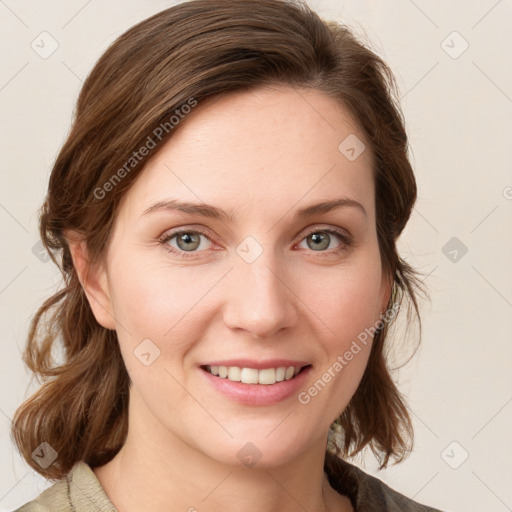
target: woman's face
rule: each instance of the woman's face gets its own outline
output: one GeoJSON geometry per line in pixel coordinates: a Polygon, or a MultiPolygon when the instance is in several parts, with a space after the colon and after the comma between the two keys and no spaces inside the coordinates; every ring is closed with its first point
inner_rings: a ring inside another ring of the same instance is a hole
{"type": "Polygon", "coordinates": [[[241,464],[249,456],[263,465],[281,464],[326,441],[329,426],[347,405],[362,377],[372,344],[367,330],[375,326],[389,299],[390,288],[382,273],[376,230],[371,149],[351,118],[335,101],[315,89],[267,88],[228,96],[196,106],[158,154],[148,164],[123,201],[116,222],[93,308],[98,322],[117,331],[122,355],[131,379],[130,411],[151,442],[162,443],[167,435],[212,458],[230,464],[241,464]],[[275,368],[310,365],[294,378],[272,384],[246,384],[215,376],[205,370],[206,365],[230,367],[228,377],[272,381],[291,375],[275,368]],[[330,209],[311,206],[343,199],[352,201],[330,209]],[[176,208],[178,202],[199,206],[176,208]]]}

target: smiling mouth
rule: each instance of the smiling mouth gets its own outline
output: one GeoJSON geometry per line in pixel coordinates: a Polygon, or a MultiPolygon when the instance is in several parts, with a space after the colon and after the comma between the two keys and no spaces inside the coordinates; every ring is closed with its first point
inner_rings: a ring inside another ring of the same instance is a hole
{"type": "Polygon", "coordinates": [[[291,380],[297,375],[312,365],[300,366],[295,366],[281,367],[261,369],[248,368],[204,365],[200,367],[205,371],[217,377],[225,379],[234,382],[240,382],[246,384],[255,384],[270,385],[285,381],[291,380]]]}

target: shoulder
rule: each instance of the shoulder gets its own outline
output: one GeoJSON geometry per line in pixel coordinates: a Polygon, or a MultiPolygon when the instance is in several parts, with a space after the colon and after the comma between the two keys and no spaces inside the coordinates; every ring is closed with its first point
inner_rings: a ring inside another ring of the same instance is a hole
{"type": "Polygon", "coordinates": [[[67,489],[67,483],[65,479],[56,482],[50,487],[46,489],[34,499],[14,511],[15,512],[48,512],[51,510],[59,510],[63,512],[72,510],[69,504],[67,489]]]}
{"type": "Polygon", "coordinates": [[[101,485],[93,471],[85,462],[80,461],[75,464],[66,477],[56,482],[33,500],[25,504],[12,512],[48,512],[52,511],[67,512],[74,512],[78,510],[82,512],[95,512],[100,509],[103,512],[118,512],[106,495],[101,485]]]}
{"type": "Polygon", "coordinates": [[[329,453],[326,457],[325,469],[332,487],[350,497],[354,508],[359,512],[442,512],[438,510],[419,503],[405,496],[394,490],[377,478],[366,473],[357,467],[329,453]]]}

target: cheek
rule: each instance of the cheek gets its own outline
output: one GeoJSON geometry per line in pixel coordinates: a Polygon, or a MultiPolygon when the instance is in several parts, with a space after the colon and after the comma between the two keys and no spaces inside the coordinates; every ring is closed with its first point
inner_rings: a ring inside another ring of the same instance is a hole
{"type": "Polygon", "coordinates": [[[117,324],[117,331],[120,349],[128,372],[136,387],[152,395],[156,392],[159,397],[173,396],[173,400],[185,399],[182,388],[173,384],[173,380],[164,371],[169,371],[179,379],[183,357],[204,334],[205,304],[201,300],[212,286],[210,282],[214,276],[205,275],[201,279],[194,270],[177,267],[173,268],[159,264],[150,265],[146,262],[126,262],[118,260],[119,264],[112,267],[110,283],[112,304],[117,324]]]}
{"type": "Polygon", "coordinates": [[[217,272],[203,272],[197,268],[164,265],[160,262],[150,264],[141,258],[139,260],[123,261],[119,259],[117,265],[112,265],[111,280],[111,289],[112,305],[116,319],[121,327],[117,330],[122,334],[128,332],[134,344],[140,338],[159,340],[160,348],[168,350],[171,344],[165,340],[173,340],[172,349],[180,349],[179,340],[190,339],[197,334],[189,330],[200,330],[202,315],[206,301],[201,301],[218,280],[217,272]]]}
{"type": "Polygon", "coordinates": [[[381,281],[380,260],[369,253],[367,258],[362,258],[354,264],[341,265],[335,269],[330,269],[329,273],[304,276],[301,286],[301,294],[305,299],[305,303],[323,322],[333,337],[346,342],[376,323],[379,317],[381,302],[381,281]]]}
{"type": "Polygon", "coordinates": [[[370,354],[373,338],[379,317],[381,301],[381,280],[380,259],[369,252],[366,258],[360,258],[356,264],[337,267],[336,272],[331,272],[329,279],[309,277],[303,284],[303,295],[312,298],[307,304],[320,320],[319,326],[324,335],[318,335],[325,357],[321,364],[321,379],[324,384],[332,383],[331,390],[340,402],[340,406],[344,407],[356,389],[363,374],[370,354]]]}
{"type": "MultiPolygon", "coordinates": [[[[165,263],[164,258],[150,262],[142,255],[135,257],[133,251],[117,251],[116,255],[131,254],[130,258],[119,256],[111,261],[109,277],[113,311],[119,327],[118,332],[121,339],[130,338],[130,346],[140,343],[145,338],[155,340],[161,350],[176,352],[182,351],[195,340],[200,339],[210,315],[217,311],[211,300],[216,294],[212,292],[227,270],[224,266],[202,265],[191,266],[165,263]]],[[[290,274],[290,286],[299,299],[294,306],[305,311],[307,328],[307,317],[314,324],[320,323],[329,338],[330,350],[345,351],[345,347],[363,331],[375,324],[378,313],[380,282],[380,261],[373,251],[360,252],[357,256],[338,266],[321,267],[315,272],[311,272],[311,266],[290,274]]],[[[324,336],[324,344],[328,342],[324,336]]]]}

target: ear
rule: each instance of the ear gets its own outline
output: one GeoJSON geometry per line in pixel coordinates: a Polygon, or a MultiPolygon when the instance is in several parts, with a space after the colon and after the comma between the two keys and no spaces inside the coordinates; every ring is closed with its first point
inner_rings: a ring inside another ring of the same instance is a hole
{"type": "Polygon", "coordinates": [[[382,280],[382,284],[381,288],[382,292],[381,313],[384,314],[388,307],[391,300],[394,282],[394,276],[389,275],[383,273],[382,280]]]}
{"type": "Polygon", "coordinates": [[[116,325],[114,317],[107,276],[106,267],[104,263],[92,265],[88,256],[87,247],[85,241],[81,240],[76,234],[68,232],[66,234],[74,267],[77,273],[79,281],[83,288],[93,313],[98,323],[108,329],[115,329],[116,325]]]}

